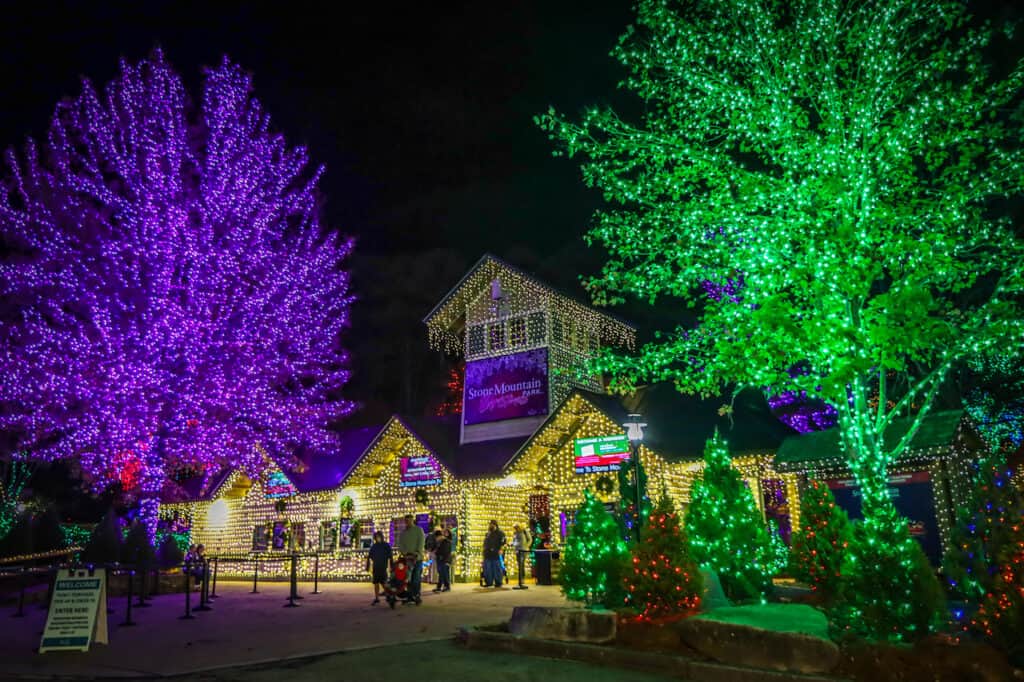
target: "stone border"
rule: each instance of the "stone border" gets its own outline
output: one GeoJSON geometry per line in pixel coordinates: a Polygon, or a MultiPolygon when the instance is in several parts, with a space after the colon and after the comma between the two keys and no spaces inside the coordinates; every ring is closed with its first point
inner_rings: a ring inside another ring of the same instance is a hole
{"type": "Polygon", "coordinates": [[[672,678],[708,682],[849,682],[845,678],[841,678],[763,670],[733,666],[670,655],[636,651],[624,648],[529,638],[503,632],[489,631],[463,627],[455,639],[470,649],[502,652],[576,661],[664,675],[672,678]]]}

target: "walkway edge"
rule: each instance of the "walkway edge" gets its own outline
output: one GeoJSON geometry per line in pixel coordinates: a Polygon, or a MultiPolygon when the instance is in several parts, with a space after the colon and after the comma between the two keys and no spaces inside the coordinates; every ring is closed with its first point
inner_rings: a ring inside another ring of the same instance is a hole
{"type": "Polygon", "coordinates": [[[670,655],[629,650],[624,648],[529,638],[502,632],[483,631],[473,628],[461,628],[457,640],[470,649],[494,651],[577,661],[626,669],[655,673],[678,679],[706,682],[850,682],[844,678],[829,677],[740,667],[670,655]]]}

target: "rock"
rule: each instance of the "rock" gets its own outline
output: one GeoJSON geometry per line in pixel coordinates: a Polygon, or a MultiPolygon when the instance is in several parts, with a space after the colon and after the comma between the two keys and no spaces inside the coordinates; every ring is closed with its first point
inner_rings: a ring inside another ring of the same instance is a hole
{"type": "Polygon", "coordinates": [[[707,611],[717,608],[732,606],[725,594],[716,572],[710,569],[701,569],[701,573],[704,587],[700,605],[701,611],[707,611]]]}
{"type": "Polygon", "coordinates": [[[577,608],[533,607],[515,607],[508,625],[509,632],[516,635],[562,641],[598,643],[606,643],[614,640],[617,632],[617,616],[611,611],[595,611],[577,608]]]}
{"type": "Polygon", "coordinates": [[[782,632],[695,617],[680,622],[675,625],[683,644],[718,662],[772,670],[805,673],[825,673],[835,668],[839,661],[839,649],[833,642],[800,633],[782,632]]]}

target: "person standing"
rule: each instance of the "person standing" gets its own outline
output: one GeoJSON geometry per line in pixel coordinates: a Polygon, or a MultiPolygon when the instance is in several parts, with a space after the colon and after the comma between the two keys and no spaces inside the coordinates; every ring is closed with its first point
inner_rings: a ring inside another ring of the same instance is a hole
{"type": "Polygon", "coordinates": [[[512,542],[512,546],[516,554],[517,567],[520,586],[525,578],[525,559],[527,552],[531,549],[532,539],[528,530],[516,523],[513,528],[514,532],[512,542]]]}
{"type": "Polygon", "coordinates": [[[383,532],[377,531],[373,535],[374,543],[370,548],[367,560],[368,568],[372,568],[372,579],[374,591],[374,598],[370,605],[379,604],[379,595],[388,580],[388,570],[393,558],[391,546],[385,542],[383,532]]]}
{"type": "Polygon", "coordinates": [[[506,543],[505,535],[500,529],[496,520],[492,520],[489,525],[489,529],[484,541],[483,553],[484,559],[484,575],[485,587],[501,587],[503,578],[503,570],[501,564],[501,552],[506,543]]]}
{"type": "Polygon", "coordinates": [[[413,563],[412,575],[409,584],[409,590],[413,599],[417,604],[421,603],[421,596],[420,591],[423,565],[425,536],[423,532],[415,523],[415,516],[408,513],[404,518],[406,528],[399,537],[398,544],[398,550],[401,555],[408,556],[413,563]]]}
{"type": "Polygon", "coordinates": [[[437,592],[449,591],[451,588],[450,580],[451,560],[451,542],[442,530],[437,530],[434,535],[435,537],[435,560],[437,564],[438,574],[438,582],[437,587],[432,591],[437,592]]]}

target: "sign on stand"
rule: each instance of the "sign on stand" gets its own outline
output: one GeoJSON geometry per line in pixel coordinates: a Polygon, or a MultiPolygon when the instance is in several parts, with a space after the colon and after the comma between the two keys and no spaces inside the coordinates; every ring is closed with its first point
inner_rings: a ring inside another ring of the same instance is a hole
{"type": "Polygon", "coordinates": [[[39,652],[66,650],[87,651],[91,642],[108,644],[106,600],[106,569],[98,569],[93,572],[83,569],[59,570],[56,581],[39,652]]]}

